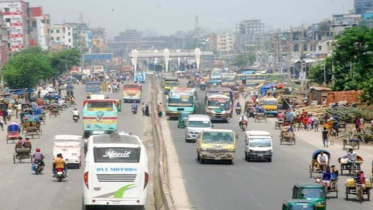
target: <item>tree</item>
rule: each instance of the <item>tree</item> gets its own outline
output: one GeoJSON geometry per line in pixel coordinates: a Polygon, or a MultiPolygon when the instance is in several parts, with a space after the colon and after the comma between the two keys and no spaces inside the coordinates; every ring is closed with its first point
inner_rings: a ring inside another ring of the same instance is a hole
{"type": "Polygon", "coordinates": [[[332,75],[332,60],[330,57],[326,59],[319,64],[315,66],[311,66],[308,72],[308,78],[313,82],[321,84],[324,83],[324,67],[325,69],[325,75],[326,83],[328,83],[331,81],[332,75]]]}
{"type": "Polygon", "coordinates": [[[56,76],[58,76],[66,72],[72,68],[74,66],[79,65],[81,57],[80,53],[77,49],[73,48],[57,52],[52,54],[50,58],[51,65],[52,67],[55,71],[56,72],[56,76]]]}
{"type": "Polygon", "coordinates": [[[44,55],[44,53],[36,53],[36,48],[28,51],[19,53],[13,57],[4,65],[3,69],[3,73],[4,79],[10,88],[32,88],[36,86],[40,81],[51,78],[55,74],[50,64],[50,61],[47,56],[44,55]]]}
{"type": "Polygon", "coordinates": [[[254,63],[256,59],[256,55],[253,53],[243,53],[245,54],[241,54],[235,57],[232,62],[233,65],[239,67],[243,67],[247,66],[248,61],[249,61],[251,65],[252,64],[254,63]]]}

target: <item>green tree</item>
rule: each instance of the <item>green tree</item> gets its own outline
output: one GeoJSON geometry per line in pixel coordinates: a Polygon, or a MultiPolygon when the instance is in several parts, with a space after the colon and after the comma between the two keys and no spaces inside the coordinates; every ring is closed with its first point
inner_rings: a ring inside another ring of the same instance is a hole
{"type": "Polygon", "coordinates": [[[311,66],[308,72],[308,78],[313,82],[321,84],[324,83],[324,67],[325,69],[325,77],[327,85],[331,80],[332,76],[332,60],[330,57],[326,59],[319,64],[315,66],[311,66]]]}
{"type": "Polygon", "coordinates": [[[36,86],[40,81],[51,78],[55,74],[51,66],[49,58],[42,53],[35,53],[38,49],[30,49],[29,51],[23,52],[17,54],[13,57],[4,65],[3,70],[3,75],[8,87],[13,88],[32,88],[36,86]],[[34,53],[30,52],[33,51],[34,53]]]}
{"type": "Polygon", "coordinates": [[[243,67],[247,66],[248,61],[249,61],[251,65],[252,64],[254,63],[256,59],[256,55],[253,53],[246,53],[238,55],[233,59],[232,63],[233,65],[239,67],[243,67]]]}
{"type": "Polygon", "coordinates": [[[71,48],[73,49],[69,49],[57,52],[52,54],[50,58],[52,68],[55,70],[56,77],[57,76],[61,75],[71,69],[72,67],[80,64],[81,55],[79,51],[75,48],[71,48]]]}

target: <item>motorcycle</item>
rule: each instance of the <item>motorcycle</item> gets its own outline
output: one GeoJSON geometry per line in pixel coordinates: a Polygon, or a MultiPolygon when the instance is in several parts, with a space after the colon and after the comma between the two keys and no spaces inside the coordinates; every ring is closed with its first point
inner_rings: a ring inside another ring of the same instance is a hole
{"type": "Polygon", "coordinates": [[[240,115],[241,113],[241,107],[236,107],[236,109],[235,110],[237,115],[240,115]]]}
{"type": "Polygon", "coordinates": [[[35,160],[33,163],[33,170],[34,170],[36,175],[41,174],[42,170],[43,172],[44,166],[41,164],[43,163],[39,160],[35,160]]]}
{"type": "Polygon", "coordinates": [[[243,121],[241,121],[240,123],[240,127],[244,132],[247,128],[247,121],[245,120],[243,121]]]}
{"type": "Polygon", "coordinates": [[[74,115],[73,118],[73,119],[76,123],[79,119],[79,116],[78,115],[74,115]]]}
{"type": "Polygon", "coordinates": [[[64,178],[65,180],[66,176],[63,168],[57,168],[56,170],[57,172],[55,177],[60,183],[64,178]]]}
{"type": "Polygon", "coordinates": [[[137,114],[137,108],[133,107],[132,109],[132,113],[135,114],[137,114]]]}

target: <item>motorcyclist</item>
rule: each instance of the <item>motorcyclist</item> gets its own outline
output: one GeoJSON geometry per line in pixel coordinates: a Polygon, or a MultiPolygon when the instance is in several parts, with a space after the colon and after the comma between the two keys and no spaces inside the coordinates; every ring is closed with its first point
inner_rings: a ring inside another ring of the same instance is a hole
{"type": "Polygon", "coordinates": [[[80,118],[80,114],[78,110],[76,109],[78,108],[74,108],[73,112],[72,110],[73,116],[74,119],[74,116],[77,116],[79,120],[80,118]]]}
{"type": "Polygon", "coordinates": [[[138,106],[139,105],[135,102],[134,101],[131,105],[132,111],[133,109],[137,110],[138,106]]]}
{"type": "Polygon", "coordinates": [[[242,122],[248,122],[248,120],[246,116],[247,115],[242,114],[239,121],[239,126],[241,127],[242,122]]]}
{"type": "Polygon", "coordinates": [[[45,164],[43,160],[45,157],[41,152],[41,149],[40,148],[36,148],[36,151],[33,155],[34,162],[35,161],[40,161],[41,164],[44,168],[45,164]]]}
{"type": "Polygon", "coordinates": [[[236,107],[236,109],[241,109],[241,106],[239,102],[237,102],[236,107]]]}
{"type": "Polygon", "coordinates": [[[67,166],[65,160],[64,160],[62,155],[60,152],[58,155],[57,153],[57,157],[53,160],[53,175],[54,173],[53,177],[57,176],[56,175],[57,168],[58,169],[63,169],[64,171],[65,176],[67,177],[67,166]]]}

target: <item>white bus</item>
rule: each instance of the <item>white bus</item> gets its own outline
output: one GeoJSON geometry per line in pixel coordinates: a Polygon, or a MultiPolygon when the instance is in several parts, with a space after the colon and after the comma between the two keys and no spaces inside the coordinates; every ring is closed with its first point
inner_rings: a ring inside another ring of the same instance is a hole
{"type": "Polygon", "coordinates": [[[115,132],[110,134],[91,136],[88,142],[88,148],[85,161],[85,166],[83,178],[83,200],[85,209],[91,209],[95,206],[109,206],[107,205],[139,207],[142,208],[146,205],[149,178],[148,165],[148,160],[146,150],[139,137],[125,133],[119,133],[115,132]]]}

